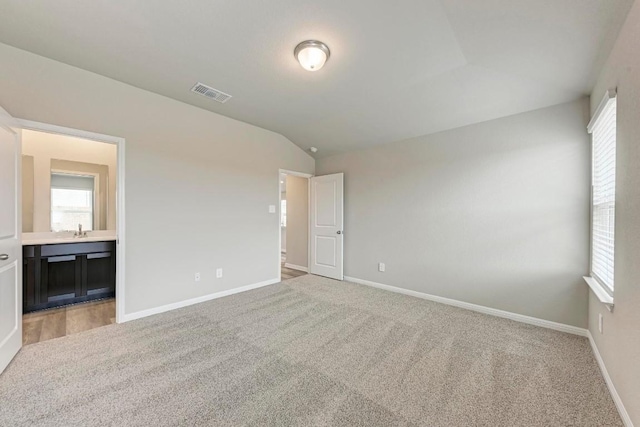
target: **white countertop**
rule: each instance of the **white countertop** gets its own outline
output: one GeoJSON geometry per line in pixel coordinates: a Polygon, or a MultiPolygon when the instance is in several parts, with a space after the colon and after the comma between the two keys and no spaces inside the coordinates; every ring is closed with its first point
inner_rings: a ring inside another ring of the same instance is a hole
{"type": "Polygon", "coordinates": [[[73,232],[47,232],[25,233],[22,234],[22,246],[31,245],[60,244],[67,243],[97,242],[104,241],[113,241],[118,240],[114,230],[102,230],[100,231],[91,231],[87,232],[87,237],[77,238],[73,237],[73,232]]]}

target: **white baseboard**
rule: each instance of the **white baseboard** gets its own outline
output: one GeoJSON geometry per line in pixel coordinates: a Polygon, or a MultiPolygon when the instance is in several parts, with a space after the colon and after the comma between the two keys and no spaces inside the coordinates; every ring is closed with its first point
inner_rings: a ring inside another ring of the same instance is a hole
{"type": "Polygon", "coordinates": [[[274,284],[281,282],[277,278],[241,287],[223,291],[179,302],[140,311],[124,315],[121,323],[146,317],[180,308],[207,301],[235,294],[274,284]]]}
{"type": "Polygon", "coordinates": [[[546,320],[510,312],[465,302],[415,291],[392,286],[352,277],[345,276],[345,280],[355,283],[390,291],[436,302],[461,308],[482,313],[512,320],[559,331],[587,337],[588,333],[587,329],[546,320]]]}
{"type": "Polygon", "coordinates": [[[608,388],[622,420],[626,427],[633,427],[633,424],[616,389],[610,376],[609,375],[605,365],[590,331],[589,330],[587,335],[597,362],[599,366],[608,388]]]}
{"type": "Polygon", "coordinates": [[[306,267],[288,263],[286,263],[283,265],[287,268],[305,272],[308,272],[308,268],[306,267]]]}

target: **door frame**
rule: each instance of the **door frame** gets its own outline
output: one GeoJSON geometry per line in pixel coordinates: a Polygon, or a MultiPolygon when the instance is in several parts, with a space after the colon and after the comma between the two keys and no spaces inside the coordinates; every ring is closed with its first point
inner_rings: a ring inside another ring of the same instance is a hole
{"type": "MultiPolygon", "coordinates": [[[[282,194],[280,190],[280,176],[283,174],[306,178],[308,183],[308,198],[307,203],[310,207],[310,179],[315,175],[301,172],[283,169],[279,169],[277,178],[278,180],[278,205],[277,209],[278,217],[278,238],[277,261],[278,282],[282,282],[281,271],[281,259],[282,237],[280,221],[281,217],[281,208],[282,194]]],[[[308,266],[310,265],[310,239],[308,239],[308,246],[307,250],[308,266]]],[[[308,235],[310,235],[310,213],[309,211],[307,221],[308,235]]]]}
{"type": "MultiPolygon", "coordinates": [[[[116,268],[116,323],[121,323],[125,322],[125,219],[125,138],[113,136],[28,120],[22,119],[15,119],[21,129],[31,130],[91,140],[104,143],[114,144],[117,146],[116,179],[116,268]]],[[[22,206],[18,206],[20,219],[22,216],[22,206]]]]}

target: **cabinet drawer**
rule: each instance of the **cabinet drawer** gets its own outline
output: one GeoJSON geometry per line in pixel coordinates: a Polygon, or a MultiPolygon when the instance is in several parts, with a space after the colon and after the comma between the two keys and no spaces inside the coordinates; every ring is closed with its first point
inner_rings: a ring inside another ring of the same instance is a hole
{"type": "Polygon", "coordinates": [[[115,248],[115,242],[109,241],[111,242],[90,242],[80,243],[58,244],[45,245],[41,246],[41,256],[45,257],[67,255],[77,255],[104,252],[112,252],[115,248]]]}

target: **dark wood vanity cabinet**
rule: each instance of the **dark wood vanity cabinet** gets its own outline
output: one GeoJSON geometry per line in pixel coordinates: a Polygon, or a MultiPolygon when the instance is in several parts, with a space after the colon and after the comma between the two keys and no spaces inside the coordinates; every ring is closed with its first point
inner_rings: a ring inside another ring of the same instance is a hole
{"type": "Polygon", "coordinates": [[[116,250],[114,240],[104,242],[88,242],[25,246],[23,248],[23,312],[27,312],[74,303],[115,296],[116,250]]]}

